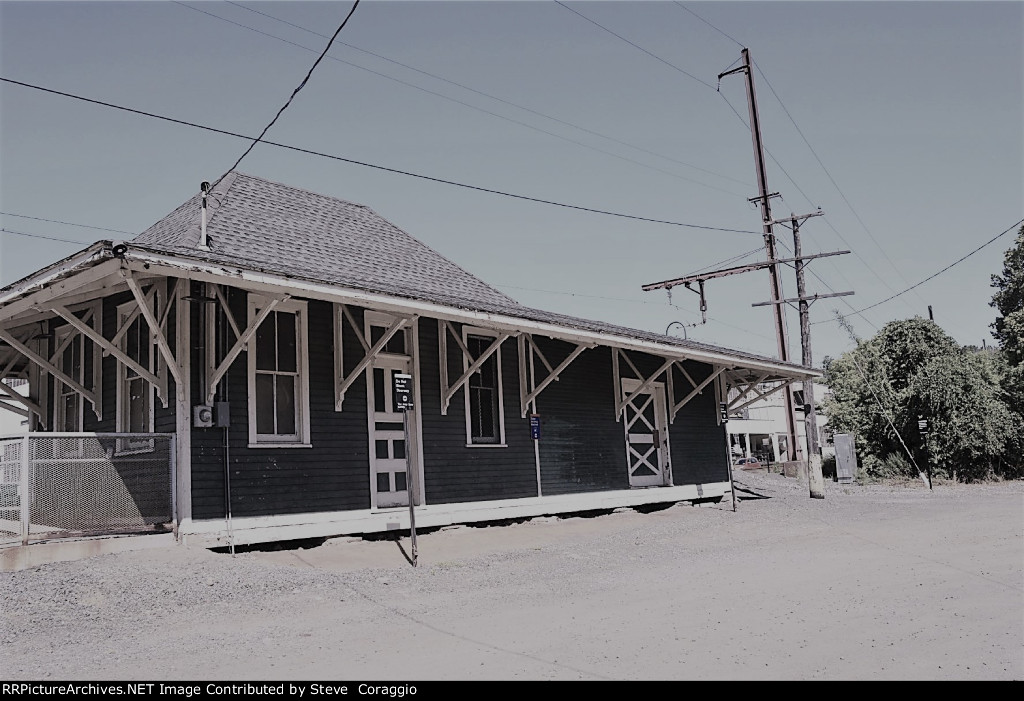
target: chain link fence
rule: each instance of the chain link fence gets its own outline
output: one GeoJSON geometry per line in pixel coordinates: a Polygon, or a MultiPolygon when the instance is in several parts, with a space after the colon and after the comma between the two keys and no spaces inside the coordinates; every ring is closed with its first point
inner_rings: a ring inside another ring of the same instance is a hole
{"type": "Polygon", "coordinates": [[[36,540],[117,532],[133,532],[158,529],[173,521],[174,498],[173,481],[174,442],[171,434],[130,434],[30,433],[15,437],[0,438],[0,542],[36,540]]]}

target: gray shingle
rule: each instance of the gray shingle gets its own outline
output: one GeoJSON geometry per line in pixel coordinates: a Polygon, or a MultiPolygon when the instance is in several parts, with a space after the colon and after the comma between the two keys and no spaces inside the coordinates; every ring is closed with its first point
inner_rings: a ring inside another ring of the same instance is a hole
{"type": "Polygon", "coordinates": [[[198,194],[132,241],[149,249],[187,255],[207,261],[250,266],[352,288],[449,304],[461,300],[461,305],[490,304],[519,307],[515,301],[453,263],[364,206],[234,172],[227,175],[209,195],[207,229],[211,252],[196,248],[200,235],[200,198],[198,194]]]}
{"type": "Polygon", "coordinates": [[[132,241],[139,248],[316,282],[441,304],[455,308],[506,315],[570,329],[594,332],[777,363],[776,359],[664,335],[525,307],[466,271],[362,205],[314,193],[232,171],[209,196],[208,230],[211,252],[197,249],[200,233],[200,195],[195,196],[132,241]]]}

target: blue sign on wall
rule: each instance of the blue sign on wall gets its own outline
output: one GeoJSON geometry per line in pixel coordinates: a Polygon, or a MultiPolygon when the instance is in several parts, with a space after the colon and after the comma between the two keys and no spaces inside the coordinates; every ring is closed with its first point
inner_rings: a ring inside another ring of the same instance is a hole
{"type": "Polygon", "coordinates": [[[540,414],[530,414],[530,426],[531,438],[534,440],[540,440],[540,414]]]}

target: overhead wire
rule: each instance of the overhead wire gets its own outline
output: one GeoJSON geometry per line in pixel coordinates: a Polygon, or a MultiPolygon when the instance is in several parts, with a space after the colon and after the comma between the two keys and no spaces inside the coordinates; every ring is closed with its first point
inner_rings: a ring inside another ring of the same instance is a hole
{"type": "Polygon", "coordinates": [[[355,0],[347,15],[338,27],[322,52],[310,68],[306,75],[280,108],[272,119],[236,161],[232,167],[217,179],[211,188],[212,191],[228,173],[236,169],[244,159],[262,139],[267,132],[277,121],[280,116],[291,104],[298,93],[305,87],[312,75],[331,47],[335,39],[345,27],[362,0],[355,0]]]}
{"type": "Polygon", "coordinates": [[[27,237],[42,239],[58,242],[88,246],[92,242],[78,241],[49,236],[20,231],[4,228],[0,228],[0,232],[27,237]]]}
{"type": "MultiPolygon", "coordinates": [[[[340,45],[467,91],[557,123],[615,143],[625,147],[745,186],[750,186],[748,182],[669,156],[545,113],[510,100],[392,58],[343,41],[337,41],[340,45]]],[[[315,36],[326,38],[323,34],[263,11],[228,0],[228,4],[311,34],[315,36]]],[[[209,13],[205,13],[244,28],[305,48],[288,40],[209,13]]],[[[366,68],[332,57],[328,57],[358,68],[366,68]]],[[[484,111],[489,114],[508,120],[504,115],[484,111]]],[[[479,110],[480,108],[455,100],[460,104],[479,110]]],[[[532,125],[515,121],[515,123],[537,129],[532,125]]],[[[384,74],[375,73],[389,79],[398,80],[384,74]]],[[[403,84],[420,89],[422,87],[402,82],[403,84]]],[[[430,92],[446,99],[454,99],[447,96],[430,92]]],[[[190,9],[200,10],[177,2],[190,9]]]]}
{"type": "Polygon", "coordinates": [[[692,15],[705,24],[734,43],[742,49],[747,47],[745,45],[734,38],[687,7],[677,0],[675,0],[674,4],[683,10],[692,15]]]}
{"type": "MultiPolygon", "coordinates": [[[[735,192],[648,164],[536,126],[409,82],[335,56],[326,56],[331,60],[473,110],[549,136],[671,177],[734,196],[742,196],[735,192]]],[[[313,53],[318,51],[304,45],[199,8],[175,0],[174,4],[267,37],[313,53]]],[[[337,43],[402,66],[502,102],[511,103],[450,81],[343,42],[337,43]]],[[[518,107],[545,117],[656,156],[655,152],[632,146],[626,143],[542,114],[526,108],[518,107]]],[[[743,181],[709,171],[672,158],[664,157],[673,162],[746,185],[743,181]]],[[[272,19],[278,19],[259,11],[237,5],[272,19]]],[[[306,30],[318,36],[327,37],[311,30],[306,30]]],[[[286,21],[291,26],[298,26],[286,21]]]]}
{"type": "Polygon", "coordinates": [[[0,215],[46,222],[91,229],[116,233],[121,233],[130,235],[134,235],[134,232],[110,228],[101,227],[51,219],[0,211],[0,215]]]}
{"type": "Polygon", "coordinates": [[[763,79],[785,114],[837,192],[855,218],[897,274],[901,275],[900,271],[882,247],[840,187],[811,144],[762,69],[754,60],[753,64],[763,79]]]}
{"type": "Polygon", "coordinates": [[[642,52],[710,89],[715,89],[714,86],[691,73],[658,56],[639,45],[590,18],[565,4],[559,0],[555,0],[555,3],[608,33],[631,45],[642,52]]]}
{"type": "MultiPolygon", "coordinates": [[[[1015,230],[1024,223],[1024,218],[1017,222],[999,234],[974,249],[960,258],[935,273],[913,285],[887,298],[856,311],[855,314],[860,314],[865,311],[869,310],[886,303],[906,293],[911,291],[944,273],[960,263],[964,261],[993,243],[1000,238],[1015,230]]],[[[814,323],[820,324],[830,322],[824,321],[814,323]]]]}
{"type": "MultiPolygon", "coordinates": [[[[576,205],[484,187],[367,162],[264,139],[260,143],[284,149],[381,171],[485,193],[573,210],[637,221],[687,228],[732,233],[760,235],[762,232],[681,222],[576,205]]],[[[255,137],[218,128],[107,102],[0,76],[0,81],[105,107],[241,139],[251,140],[255,137]]]]}
{"type": "MultiPolygon", "coordinates": [[[[800,136],[812,153],[850,210],[875,244],[882,252],[891,265],[895,266],[864,223],[821,160],[788,110],[761,67],[754,60],[752,62],[800,136]]],[[[829,219],[825,217],[826,224],[875,278],[879,280],[886,289],[895,291],[888,281],[875,270],[833,225],[829,219]]],[[[813,200],[800,186],[768,148],[763,148],[770,159],[779,169],[785,177],[804,198],[811,207],[816,206],[813,200]]],[[[746,46],[676,0],[675,5],[696,18],[737,45],[742,49],[746,46]]],[[[749,124],[723,93],[718,91],[730,109],[743,125],[749,129],[749,124]]],[[[825,262],[830,268],[839,269],[830,262],[825,262]]]]}

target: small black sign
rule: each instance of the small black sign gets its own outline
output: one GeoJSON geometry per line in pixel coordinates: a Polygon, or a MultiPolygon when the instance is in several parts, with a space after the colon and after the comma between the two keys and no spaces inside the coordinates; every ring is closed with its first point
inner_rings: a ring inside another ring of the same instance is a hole
{"type": "Polygon", "coordinates": [[[728,407],[726,403],[722,402],[720,405],[720,414],[722,422],[728,422],[729,418],[728,407]]]}
{"type": "Polygon", "coordinates": [[[541,432],[540,415],[538,414],[530,414],[530,428],[531,438],[534,440],[539,440],[541,432]]]}
{"type": "Polygon", "coordinates": [[[413,409],[412,392],[412,376],[408,374],[395,373],[394,377],[395,407],[396,411],[407,411],[413,409]]]}
{"type": "Polygon", "coordinates": [[[919,419],[918,422],[919,432],[923,433],[927,432],[928,428],[928,421],[925,419],[919,419]]]}

